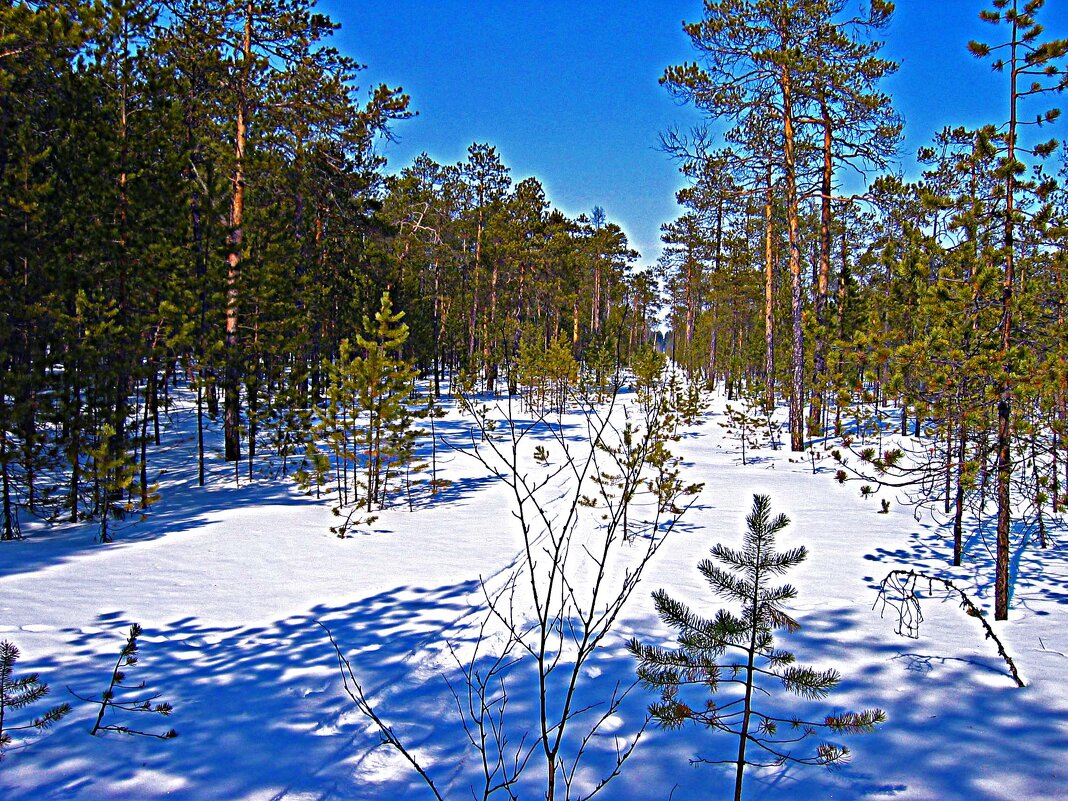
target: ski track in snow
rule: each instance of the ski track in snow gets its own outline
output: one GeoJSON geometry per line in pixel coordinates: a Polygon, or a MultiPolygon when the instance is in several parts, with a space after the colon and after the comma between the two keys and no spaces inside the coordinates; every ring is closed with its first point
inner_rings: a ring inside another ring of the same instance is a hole
{"type": "MultiPolygon", "coordinates": [[[[0,544],[0,636],[21,648],[15,676],[36,672],[53,689],[46,702],[71,701],[74,712],[43,734],[17,737],[0,764],[0,799],[153,799],[266,801],[424,799],[431,795],[346,698],[326,626],[339,644],[370,699],[429,769],[448,798],[466,799],[479,770],[459,722],[450,686],[462,681],[446,640],[461,658],[471,653],[484,612],[483,586],[499,588],[517,561],[520,543],[507,489],[473,459],[442,449],[438,471],[453,482],[431,502],[423,498],[412,512],[402,500],[344,541],[332,535],[329,504],[299,495],[288,481],[263,477],[234,484],[232,469],[214,454],[207,488],[196,488],[192,410],[178,407],[152,468],[163,469],[163,499],[141,522],[135,514],[116,528],[114,545],[96,545],[93,523],[46,528],[27,520],[25,541],[0,544]],[[113,720],[155,731],[177,728],[177,740],[88,735],[96,709],[69,695],[99,696],[133,621],[144,627],[138,664],[128,669],[129,679],[174,705],[173,716],[113,720]]],[[[1040,553],[1035,540],[1020,536],[1010,621],[994,624],[1029,686],[1017,690],[982,629],[951,601],[926,598],[919,638],[897,637],[893,617],[873,608],[878,582],[893,569],[915,567],[956,579],[981,606],[992,607],[992,564],[982,536],[972,537],[965,567],[947,568],[950,545],[946,530],[887,491],[861,499],[856,482],[835,483],[833,462],[820,447],[815,464],[804,454],[755,449],[743,467],[735,442],[723,434],[721,397],[705,420],[674,443],[686,480],[704,481],[704,490],[657,556],[613,633],[583,671],[582,698],[596,701],[633,680],[634,662],[623,646],[630,636],[671,645],[671,633],[657,620],[648,594],[660,586],[705,614],[720,608],[695,568],[714,543],[738,544],[754,493],[765,493],[793,522],[779,537],[780,548],[806,545],[810,558],[785,578],[800,591],[791,611],[803,628],[781,639],[802,664],[839,669],[844,680],[827,701],[796,706],[811,712],[880,706],[890,717],[877,733],[846,739],[855,759],[840,771],[795,767],[747,771],[746,799],[952,801],[1062,801],[1068,797],[1068,561],[1062,544],[1040,553]],[[892,501],[890,514],[878,514],[882,497],[892,501]]],[[[690,757],[728,758],[736,744],[726,736],[695,729],[673,732],[649,729],[628,765],[598,798],[628,801],[690,801],[728,796],[734,784],[731,766],[690,766],[690,757]]],[[[581,780],[593,783],[640,726],[650,694],[638,688],[595,738],[581,780]]],[[[533,688],[516,683],[509,701],[513,721],[532,721],[533,688]]],[[[463,441],[471,423],[454,412],[436,426],[454,441],[463,441]]],[[[41,714],[45,702],[13,715],[41,714]]],[[[539,798],[535,781],[521,795],[539,798]]]]}

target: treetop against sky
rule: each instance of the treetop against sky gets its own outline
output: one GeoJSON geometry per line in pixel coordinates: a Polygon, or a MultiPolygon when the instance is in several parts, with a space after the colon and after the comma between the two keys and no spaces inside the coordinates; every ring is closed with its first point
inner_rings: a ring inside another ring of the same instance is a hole
{"type": "MultiPolygon", "coordinates": [[[[554,203],[573,216],[601,205],[626,231],[645,263],[653,263],[659,250],[659,225],[678,216],[673,193],[684,184],[673,163],[659,149],[659,134],[675,127],[685,130],[701,119],[692,108],[678,106],[657,82],[666,67],[695,58],[681,21],[698,21],[704,10],[700,0],[589,0],[580,4],[559,0],[535,4],[510,0],[488,3],[475,0],[399,0],[386,4],[322,0],[319,7],[342,25],[335,44],[367,65],[362,82],[400,84],[410,93],[419,117],[396,127],[398,141],[384,149],[394,168],[401,168],[423,151],[444,164],[462,160],[471,141],[493,143],[517,178],[536,174],[554,203]]],[[[990,75],[990,64],[968,54],[967,42],[990,37],[992,27],[980,21],[979,12],[989,4],[974,0],[901,0],[888,31],[883,55],[901,63],[900,71],[883,85],[906,122],[901,168],[908,175],[917,174],[915,154],[941,127],[987,125],[1007,116],[1002,81],[990,75]]],[[[1041,14],[1049,37],[1068,36],[1068,13],[1058,19],[1055,0],[1041,14]]]]}

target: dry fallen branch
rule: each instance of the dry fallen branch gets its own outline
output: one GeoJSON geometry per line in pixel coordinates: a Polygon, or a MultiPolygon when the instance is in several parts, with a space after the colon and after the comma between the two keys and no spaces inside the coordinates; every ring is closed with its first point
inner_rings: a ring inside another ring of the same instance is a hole
{"type": "Polygon", "coordinates": [[[1005,662],[1012,678],[1018,687],[1025,686],[1012,659],[1007,652],[1004,645],[987,621],[983,612],[969,597],[966,593],[950,580],[911,570],[894,570],[884,578],[880,584],[879,593],[873,608],[882,602],[881,615],[888,608],[894,609],[898,616],[897,633],[912,638],[918,637],[923,617],[917,587],[918,582],[926,580],[928,593],[932,593],[934,584],[939,584],[950,594],[956,594],[960,600],[960,605],[967,615],[978,620],[984,629],[986,638],[994,641],[999,654],[1005,662]]]}

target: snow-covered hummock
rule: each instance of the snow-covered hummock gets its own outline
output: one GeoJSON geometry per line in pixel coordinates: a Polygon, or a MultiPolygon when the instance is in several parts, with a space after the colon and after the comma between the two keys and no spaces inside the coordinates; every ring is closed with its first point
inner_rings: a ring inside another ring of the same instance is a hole
{"type": "MultiPolygon", "coordinates": [[[[446,450],[439,453],[439,474],[452,484],[411,512],[405,499],[345,540],[335,537],[329,503],[302,496],[288,480],[263,478],[235,485],[231,467],[213,452],[208,487],[196,488],[194,418],[188,405],[172,412],[173,425],[151,464],[162,469],[163,500],[140,522],[134,514],[116,529],[114,545],[94,544],[94,524],[50,528],[25,522],[25,541],[0,544],[0,636],[22,649],[15,676],[37,671],[52,686],[51,703],[69,700],[76,709],[50,731],[18,739],[0,761],[0,799],[303,801],[430,798],[428,791],[345,697],[334,651],[320,622],[330,628],[374,705],[428,768],[446,798],[467,799],[480,771],[457,718],[447,679],[456,687],[460,675],[444,641],[467,654],[484,615],[483,592],[515,565],[521,542],[506,488],[474,459],[446,450]],[[180,732],[177,740],[88,735],[96,710],[70,695],[97,696],[104,688],[132,622],[143,626],[139,661],[127,675],[174,706],[172,717],[115,721],[180,732]]],[[[1043,553],[1031,537],[1017,550],[1010,621],[994,624],[1029,686],[1017,690],[993,645],[953,601],[927,600],[919,640],[895,635],[895,617],[873,609],[878,582],[893,569],[916,567],[954,578],[985,608],[992,608],[992,541],[971,538],[964,568],[949,569],[950,532],[888,490],[862,499],[857,482],[836,483],[832,458],[818,445],[815,468],[808,455],[755,449],[742,467],[736,440],[723,433],[723,399],[672,448],[684,458],[683,476],[706,486],[654,562],[608,642],[586,670],[582,696],[592,702],[609,697],[616,682],[632,682],[635,664],[623,645],[630,636],[670,645],[670,632],[655,618],[649,593],[662,587],[704,614],[720,608],[695,568],[713,543],[739,544],[754,493],[765,493],[793,522],[778,538],[778,548],[807,545],[810,558],[784,578],[800,591],[790,610],[803,628],[782,640],[803,664],[840,670],[844,680],[828,701],[804,708],[809,712],[882,707],[890,720],[876,733],[846,739],[855,759],[840,771],[796,766],[747,772],[747,799],[899,799],[903,801],[1057,801],[1068,797],[1068,564],[1063,539],[1043,553]],[[890,514],[878,514],[882,497],[892,501],[890,514]]],[[[621,773],[598,797],[626,801],[693,801],[730,796],[733,766],[690,766],[690,758],[729,759],[737,744],[727,736],[697,729],[669,732],[650,729],[621,773]]],[[[639,727],[652,694],[638,689],[591,746],[590,781],[639,727]]],[[[453,409],[436,430],[462,442],[471,422],[453,409]]],[[[524,688],[514,689],[513,715],[529,714],[524,688]]],[[[535,781],[520,796],[539,798],[535,781]]]]}

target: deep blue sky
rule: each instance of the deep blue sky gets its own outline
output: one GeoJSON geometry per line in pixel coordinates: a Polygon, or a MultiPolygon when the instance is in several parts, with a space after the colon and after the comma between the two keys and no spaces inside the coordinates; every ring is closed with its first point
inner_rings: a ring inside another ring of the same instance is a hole
{"type": "MultiPolygon", "coordinates": [[[[368,67],[360,76],[365,86],[384,82],[405,87],[419,116],[395,127],[399,142],[383,148],[392,169],[400,169],[424,151],[442,164],[461,161],[472,141],[494,144],[515,181],[535,174],[556,206],[573,216],[599,205],[625,230],[647,265],[659,254],[659,226],[678,215],[673,193],[681,186],[675,166],[657,147],[659,133],[674,126],[685,128],[699,119],[692,109],[677,106],[657,81],[666,66],[694,58],[680,22],[701,17],[702,0],[322,0],[318,7],[343,26],[333,44],[368,67]]],[[[977,19],[985,0],[899,0],[883,53],[901,63],[900,71],[885,86],[907,124],[901,169],[914,174],[914,153],[941,127],[996,122],[1006,116],[1004,80],[967,52],[966,43],[975,37],[993,43],[997,29],[977,19]]],[[[1049,0],[1041,16],[1050,34],[1068,36],[1067,0],[1049,0]]]]}

